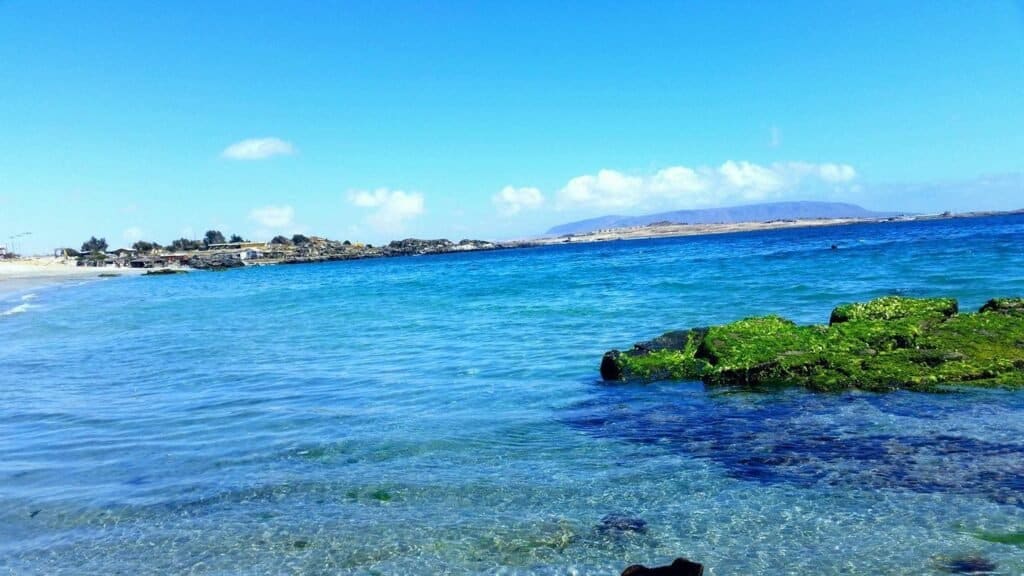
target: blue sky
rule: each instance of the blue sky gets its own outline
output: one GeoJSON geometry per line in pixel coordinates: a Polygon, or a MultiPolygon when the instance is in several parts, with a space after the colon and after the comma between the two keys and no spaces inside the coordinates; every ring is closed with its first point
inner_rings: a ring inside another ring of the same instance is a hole
{"type": "Polygon", "coordinates": [[[496,3],[79,2],[0,0],[0,238],[29,231],[21,246],[32,251],[79,243],[91,234],[106,236],[114,246],[145,238],[162,242],[214,228],[258,239],[297,232],[375,242],[406,236],[508,238],[539,234],[554,224],[591,216],[789,199],[837,199],[880,209],[923,211],[1024,208],[1024,7],[1018,2],[518,2],[496,3]]]}

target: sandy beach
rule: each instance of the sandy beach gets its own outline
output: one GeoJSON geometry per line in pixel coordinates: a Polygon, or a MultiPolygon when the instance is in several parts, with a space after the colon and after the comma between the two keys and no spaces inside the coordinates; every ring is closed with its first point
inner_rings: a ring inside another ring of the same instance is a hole
{"type": "Polygon", "coordinates": [[[101,274],[113,274],[125,276],[142,274],[146,270],[127,268],[103,267],[77,267],[75,261],[49,257],[38,257],[4,261],[0,261],[0,295],[8,294],[77,279],[99,279],[101,274]]]}

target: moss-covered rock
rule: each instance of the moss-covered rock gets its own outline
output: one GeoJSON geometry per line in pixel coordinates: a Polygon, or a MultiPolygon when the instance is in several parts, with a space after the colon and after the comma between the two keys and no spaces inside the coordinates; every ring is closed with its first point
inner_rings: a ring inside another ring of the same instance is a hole
{"type": "Polygon", "coordinates": [[[863,303],[841,305],[832,312],[829,325],[800,326],[777,316],[750,318],[720,326],[667,333],[652,341],[638,344],[626,352],[614,350],[605,354],[600,368],[604,380],[633,380],[700,379],[709,385],[772,386],[798,386],[827,391],[855,388],[879,391],[900,389],[933,390],[943,385],[1024,387],[1024,298],[991,299],[978,313],[959,314],[955,299],[918,299],[890,296],[863,303]]]}
{"type": "Polygon", "coordinates": [[[980,312],[993,312],[1011,315],[1024,315],[1024,298],[998,298],[989,300],[980,310],[980,312]]]}
{"type": "Polygon", "coordinates": [[[863,320],[889,321],[899,319],[947,318],[958,313],[958,305],[956,300],[947,298],[917,299],[897,296],[887,296],[864,303],[855,303],[840,305],[833,310],[830,319],[830,324],[852,321],[863,320]]]}

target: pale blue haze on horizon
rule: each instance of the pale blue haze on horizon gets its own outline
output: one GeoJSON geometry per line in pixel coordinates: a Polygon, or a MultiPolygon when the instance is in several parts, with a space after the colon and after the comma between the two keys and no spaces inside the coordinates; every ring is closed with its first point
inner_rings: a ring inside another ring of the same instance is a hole
{"type": "Polygon", "coordinates": [[[1024,208],[1024,19],[1020,2],[586,3],[308,3],[252,2],[238,8],[219,3],[33,2],[0,0],[0,244],[13,234],[32,231],[22,245],[31,252],[78,244],[90,234],[104,235],[115,246],[140,238],[162,241],[212,228],[256,238],[294,231],[375,242],[405,236],[506,238],[536,234],[559,222],[605,214],[741,203],[753,200],[840,199],[882,210],[938,211],[1024,208]]]}

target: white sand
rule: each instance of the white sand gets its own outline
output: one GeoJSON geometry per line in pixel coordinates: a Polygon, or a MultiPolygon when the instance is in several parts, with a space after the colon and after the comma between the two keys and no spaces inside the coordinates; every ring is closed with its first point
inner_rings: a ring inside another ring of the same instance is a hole
{"type": "Polygon", "coordinates": [[[145,271],[136,269],[111,267],[77,267],[74,261],[48,257],[41,258],[26,258],[14,260],[0,260],[0,281],[15,278],[66,277],[80,277],[97,276],[102,273],[133,274],[145,271]]]}
{"type": "Polygon", "coordinates": [[[40,258],[26,258],[14,260],[0,260],[0,295],[23,291],[42,286],[60,283],[69,280],[98,278],[100,274],[138,275],[146,271],[141,269],[106,267],[76,267],[74,260],[66,260],[49,257],[40,258]]]}

